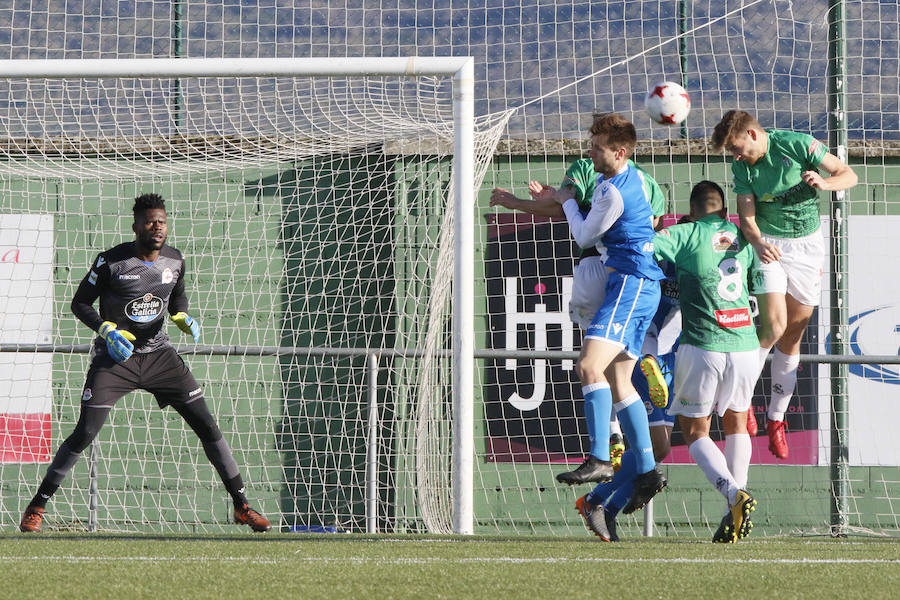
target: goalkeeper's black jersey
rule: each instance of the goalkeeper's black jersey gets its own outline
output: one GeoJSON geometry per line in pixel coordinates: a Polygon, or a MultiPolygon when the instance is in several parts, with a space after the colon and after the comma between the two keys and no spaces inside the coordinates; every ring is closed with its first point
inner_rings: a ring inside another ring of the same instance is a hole
{"type": "MultiPolygon", "coordinates": [[[[127,330],[136,336],[134,351],[140,353],[151,352],[171,344],[165,328],[166,315],[188,310],[184,286],[184,259],[179,251],[167,245],[163,246],[156,261],[148,264],[135,256],[135,242],[121,244],[98,255],[87,275],[81,282],[72,302],[72,312],[95,332],[104,320],[116,323],[118,329],[127,330]],[[92,306],[99,296],[99,314],[92,306]]],[[[98,336],[94,342],[97,354],[107,353],[105,341],[98,336]]]]}

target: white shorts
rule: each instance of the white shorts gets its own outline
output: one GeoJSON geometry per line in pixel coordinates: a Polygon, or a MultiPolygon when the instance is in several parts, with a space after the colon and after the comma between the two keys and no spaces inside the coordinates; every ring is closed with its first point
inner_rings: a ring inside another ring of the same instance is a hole
{"type": "Polygon", "coordinates": [[[810,235],[799,238],[781,238],[763,234],[762,238],[767,242],[775,245],[781,250],[782,256],[780,260],[766,264],[758,263],[757,268],[762,274],[762,281],[755,286],[751,293],[758,294],[770,293],[789,294],[802,304],[809,306],[819,306],[821,299],[821,285],[822,271],[825,260],[825,245],[821,229],[810,235]]]}
{"type": "Polygon", "coordinates": [[[602,256],[590,256],[580,260],[573,271],[573,281],[572,294],[569,304],[569,312],[571,320],[579,325],[586,331],[604,300],[609,273],[602,256]]]}
{"type": "Polygon", "coordinates": [[[759,375],[759,355],[757,350],[738,352],[717,352],[705,350],[689,345],[681,345],[676,354],[675,368],[674,397],[670,402],[668,413],[672,415],[683,415],[687,417],[700,418],[708,416],[715,412],[721,417],[729,409],[735,412],[741,412],[749,409],[756,381],[759,375]]]}

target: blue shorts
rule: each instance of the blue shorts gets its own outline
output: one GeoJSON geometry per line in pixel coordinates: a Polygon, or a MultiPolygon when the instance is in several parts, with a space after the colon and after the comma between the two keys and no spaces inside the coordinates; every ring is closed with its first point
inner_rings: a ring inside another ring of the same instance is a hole
{"type": "Polygon", "coordinates": [[[605,340],[621,347],[623,351],[633,358],[639,358],[646,331],[657,310],[661,295],[660,285],[657,281],[614,271],[610,273],[606,288],[606,295],[602,304],[596,313],[586,333],[585,338],[605,340]]]}
{"type": "MultiPolygon", "coordinates": [[[[632,374],[632,382],[647,410],[648,422],[651,427],[663,425],[674,426],[675,417],[667,413],[668,406],[660,408],[655,406],[650,399],[648,383],[638,363],[632,374]]],[[[669,389],[669,405],[675,396],[673,388],[675,368],[675,351],[656,357],[669,389]]]]}

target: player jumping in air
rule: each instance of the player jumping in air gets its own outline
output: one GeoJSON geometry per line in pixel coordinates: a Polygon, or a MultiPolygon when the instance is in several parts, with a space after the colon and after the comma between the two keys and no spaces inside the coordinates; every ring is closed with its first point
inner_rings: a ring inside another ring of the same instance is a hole
{"type": "MultiPolygon", "coordinates": [[[[490,206],[500,206],[534,215],[559,218],[565,218],[565,214],[557,198],[564,200],[574,198],[584,216],[589,212],[597,178],[592,159],[586,158],[573,161],[558,189],[533,180],[529,184],[531,199],[519,198],[504,188],[495,188],[490,198],[490,206]]],[[[606,250],[601,244],[580,249],[578,261],[573,272],[572,296],[569,302],[569,313],[572,320],[586,330],[603,301],[609,274],[605,264],[606,250]]],[[[656,358],[657,353],[655,349],[646,352],[636,373],[644,371],[649,382],[640,384],[651,393],[653,403],[665,406],[668,395],[668,389],[656,358]]],[[[658,229],[660,218],[665,213],[665,202],[663,194],[655,180],[629,159],[628,164],[635,167],[642,182],[642,187],[646,201],[650,204],[654,219],[654,228],[658,229]]],[[[611,461],[615,469],[619,468],[625,447],[620,426],[614,414],[610,422],[610,445],[611,461]]],[[[655,450],[663,438],[651,425],[651,435],[655,450]]],[[[650,325],[647,336],[649,342],[654,325],[650,325]]]]}
{"type": "MultiPolygon", "coordinates": [[[[647,333],[643,347],[644,359],[633,371],[632,382],[648,410],[649,427],[655,459],[659,463],[670,451],[670,436],[674,418],[665,414],[674,363],[674,352],[659,358],[658,329],[666,329],[669,346],[680,330],[680,314],[672,315],[672,308],[677,313],[677,295],[673,301],[662,302],[647,333]],[[673,363],[666,369],[660,369],[660,360],[673,363]]],[[[603,512],[591,513],[592,507],[585,497],[579,498],[576,507],[592,531],[604,541],[617,541],[615,515],[628,504],[632,494],[636,462],[632,451],[626,452],[618,421],[614,414],[610,422],[610,458],[616,472],[612,481],[599,484],[589,496],[598,504],[604,502],[603,512]]],[[[565,217],[562,207],[555,198],[575,198],[584,217],[589,213],[597,176],[592,159],[576,159],[569,167],[559,189],[533,181],[529,183],[530,199],[519,198],[503,188],[494,188],[490,200],[491,204],[540,216],[565,217]]],[[[572,298],[568,304],[571,319],[586,331],[604,300],[609,273],[605,264],[606,250],[599,244],[582,249],[573,274],[572,298]]],[[[653,178],[629,160],[627,164],[636,168],[641,179],[645,198],[651,207],[655,230],[665,210],[663,194],[653,178]]]]}
{"type": "MultiPolygon", "coordinates": [[[[642,349],[644,356],[640,364],[645,368],[636,368],[632,375],[632,382],[646,408],[650,434],[655,460],[660,464],[671,452],[671,438],[675,417],[665,411],[672,399],[675,360],[681,332],[681,313],[678,301],[677,280],[674,265],[665,260],[660,265],[666,275],[666,279],[662,281],[662,299],[645,338],[642,349]],[[650,388],[656,384],[666,392],[662,395],[653,393],[650,388]],[[652,365],[655,373],[645,373],[648,363],[652,365]]],[[[619,467],[611,481],[598,484],[592,491],[578,499],[575,507],[584,520],[587,528],[604,541],[619,541],[616,518],[619,512],[628,514],[637,508],[631,502],[637,461],[635,452],[631,448],[621,454],[619,467]]]]}
{"type": "Polygon", "coordinates": [[[161,408],[171,405],[199,437],[207,457],[216,469],[233,501],[235,523],[248,525],[257,532],[271,530],[271,524],[264,516],[249,507],[240,473],[230,448],[206,404],[202,388],[171,344],[164,328],[166,311],[177,327],[199,342],[199,323],[185,312],[188,308],[185,290],[185,262],[180,252],[166,244],[168,222],[163,198],[155,194],[145,194],[136,198],[133,209],[135,241],[121,244],[99,254],[77,290],[71,306],[76,317],[98,334],[91,363],[82,392],[80,416],[74,430],[59,448],[32,500],[24,512],[20,525],[22,532],[41,532],[46,504],[99,431],[118,400],[135,389],[143,389],[153,394],[161,408]],[[100,298],[99,314],[92,306],[100,298]]]}
{"type": "Polygon", "coordinates": [[[637,457],[636,477],[631,502],[638,509],[666,486],[665,478],[656,470],[645,408],[630,380],[646,331],[659,303],[662,272],[653,258],[653,215],[643,193],[641,177],[628,161],[636,142],[636,131],[630,122],[615,113],[595,116],[591,129],[591,159],[598,176],[589,213],[583,216],[575,199],[556,198],[562,205],[576,243],[582,248],[602,244],[608,255],[606,266],[609,272],[603,303],[587,329],[579,360],[579,369],[585,401],[585,414],[591,445],[589,456],[576,470],[557,475],[558,482],[570,484],[607,481],[613,477],[608,444],[610,415],[613,407],[637,457]]]}
{"type": "Polygon", "coordinates": [[[716,126],[711,141],[715,149],[723,148],[734,157],[732,170],[742,233],[755,250],[761,263],[762,281],[757,294],[759,313],[760,371],[770,350],[775,346],[771,363],[771,395],[767,413],[767,430],[770,451],[781,460],[788,457],[784,418],[796,383],[801,340],[815,306],[820,302],[822,269],[825,256],[824,241],[820,230],[818,190],[837,191],[848,189],[858,183],[855,172],[810,135],[780,130],[764,130],[757,120],[746,111],[733,110],[726,113],[716,126]],[[820,167],[831,175],[824,178],[818,173],[820,167]]]}

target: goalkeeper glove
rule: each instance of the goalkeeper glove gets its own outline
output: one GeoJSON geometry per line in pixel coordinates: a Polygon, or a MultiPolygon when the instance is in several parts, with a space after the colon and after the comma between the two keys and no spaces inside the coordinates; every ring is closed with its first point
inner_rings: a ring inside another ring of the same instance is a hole
{"type": "Polygon", "coordinates": [[[98,333],[106,342],[108,352],[113,359],[118,363],[126,362],[130,357],[134,348],[131,342],[136,339],[134,335],[126,330],[118,330],[115,323],[108,321],[104,321],[98,329],[98,333]]]}
{"type": "Polygon", "coordinates": [[[199,344],[200,335],[199,322],[184,312],[179,312],[170,317],[180,330],[193,336],[194,342],[199,344]]]}

